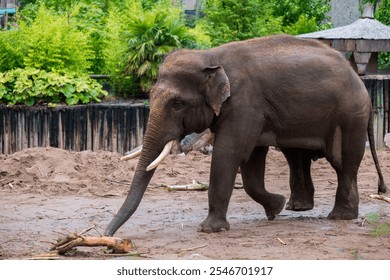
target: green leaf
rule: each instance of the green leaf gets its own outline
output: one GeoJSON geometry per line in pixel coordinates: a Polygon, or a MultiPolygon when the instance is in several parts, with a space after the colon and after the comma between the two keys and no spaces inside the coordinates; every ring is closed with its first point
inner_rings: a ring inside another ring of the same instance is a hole
{"type": "Polygon", "coordinates": [[[28,106],[33,106],[35,103],[35,99],[32,97],[28,98],[25,102],[25,105],[28,106]]]}
{"type": "Polygon", "coordinates": [[[79,100],[77,96],[71,96],[73,97],[66,98],[66,102],[68,106],[69,104],[69,106],[78,104],[79,100]]]}
{"type": "Polygon", "coordinates": [[[69,105],[74,105],[80,102],[85,104],[92,101],[100,102],[99,96],[106,96],[107,92],[103,90],[99,83],[85,75],[75,77],[73,73],[62,74],[29,68],[24,69],[17,69],[9,71],[0,75],[0,102],[11,105],[16,104],[25,104],[32,107],[38,100],[50,103],[56,103],[65,102],[69,105]]]}
{"type": "Polygon", "coordinates": [[[73,84],[65,84],[65,85],[60,88],[62,89],[60,89],[62,93],[63,93],[66,98],[71,98],[75,92],[76,90],[76,89],[73,84]]]}

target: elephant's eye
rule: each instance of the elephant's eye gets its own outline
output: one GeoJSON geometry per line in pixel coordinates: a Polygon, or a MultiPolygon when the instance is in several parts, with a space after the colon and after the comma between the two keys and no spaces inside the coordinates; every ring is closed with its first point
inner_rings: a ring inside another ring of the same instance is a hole
{"type": "Polygon", "coordinates": [[[173,101],[173,105],[172,105],[174,110],[178,111],[184,108],[184,103],[180,100],[177,99],[173,101]]]}

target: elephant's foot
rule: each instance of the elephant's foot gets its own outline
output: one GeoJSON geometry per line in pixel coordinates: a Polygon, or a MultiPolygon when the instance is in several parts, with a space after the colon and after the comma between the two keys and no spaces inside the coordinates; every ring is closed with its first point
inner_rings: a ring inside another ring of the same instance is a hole
{"type": "Polygon", "coordinates": [[[283,209],[285,205],[286,201],[285,197],[281,195],[276,194],[272,194],[272,198],[267,206],[264,206],[265,210],[268,220],[273,220],[283,209]]]}
{"type": "Polygon", "coordinates": [[[210,215],[200,224],[200,226],[198,228],[198,232],[212,233],[216,232],[227,231],[230,229],[230,226],[226,219],[217,218],[210,215]]]}
{"type": "Polygon", "coordinates": [[[312,198],[308,199],[300,198],[301,199],[294,198],[291,196],[286,206],[286,210],[297,211],[305,211],[313,209],[314,205],[314,202],[312,198]]]}
{"type": "Polygon", "coordinates": [[[348,220],[357,219],[358,217],[358,208],[344,209],[346,208],[338,208],[334,207],[334,208],[329,214],[327,218],[329,219],[338,220],[348,220]]]}

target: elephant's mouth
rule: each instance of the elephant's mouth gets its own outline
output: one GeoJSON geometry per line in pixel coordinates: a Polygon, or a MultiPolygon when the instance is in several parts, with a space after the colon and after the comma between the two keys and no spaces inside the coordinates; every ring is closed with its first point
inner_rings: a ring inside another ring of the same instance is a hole
{"type": "MultiPolygon", "coordinates": [[[[175,140],[171,140],[165,145],[162,151],[158,157],[151,163],[147,166],[146,171],[148,171],[152,170],[158,166],[169,154],[172,148],[174,141],[175,140]]],[[[122,161],[126,161],[134,158],[140,156],[140,155],[142,152],[142,146],[139,146],[131,151],[130,154],[126,155],[122,157],[121,158],[122,161]]]]}

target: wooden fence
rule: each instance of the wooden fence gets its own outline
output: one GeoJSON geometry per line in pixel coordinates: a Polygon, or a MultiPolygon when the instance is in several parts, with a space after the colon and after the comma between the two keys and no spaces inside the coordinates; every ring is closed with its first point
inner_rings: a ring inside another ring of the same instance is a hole
{"type": "Polygon", "coordinates": [[[55,108],[30,108],[14,106],[15,107],[0,107],[0,152],[3,154],[10,154],[31,147],[40,147],[51,146],[75,151],[90,150],[104,150],[117,152],[122,154],[137,146],[142,144],[144,132],[149,112],[149,108],[141,104],[135,105],[127,104],[100,104],[72,106],[59,106],[55,108]]]}
{"type": "Polygon", "coordinates": [[[389,112],[390,102],[390,75],[370,75],[368,76],[362,76],[362,79],[370,95],[374,113],[374,128],[376,144],[377,148],[380,149],[385,147],[384,142],[384,136],[390,132],[390,116],[389,112]]]}
{"type": "MultiPolygon", "coordinates": [[[[65,106],[59,106],[55,108],[42,108],[10,107],[4,106],[0,107],[0,154],[10,154],[27,148],[51,146],[75,151],[90,150],[104,150],[116,152],[122,154],[137,146],[142,144],[147,120],[149,113],[149,107],[142,104],[119,103],[121,104],[102,104],[82,105],[69,107],[65,106]]],[[[376,144],[379,149],[384,147],[384,135],[390,131],[389,109],[390,105],[390,76],[366,76],[362,78],[370,94],[375,114],[375,132],[376,144]]]]}

